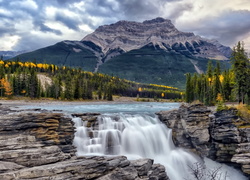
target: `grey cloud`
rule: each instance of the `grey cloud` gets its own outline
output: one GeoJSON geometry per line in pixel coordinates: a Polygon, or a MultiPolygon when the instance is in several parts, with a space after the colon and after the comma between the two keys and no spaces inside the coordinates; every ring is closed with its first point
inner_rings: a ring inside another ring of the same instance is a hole
{"type": "MultiPolygon", "coordinates": [[[[250,11],[244,10],[246,11],[230,11],[224,12],[224,14],[218,17],[204,20],[204,18],[201,23],[200,21],[200,27],[198,24],[196,31],[197,34],[202,35],[208,37],[213,37],[220,41],[222,43],[232,45],[236,44],[237,41],[239,41],[239,38],[245,36],[249,33],[250,33],[250,25],[249,21],[250,17],[250,11]]],[[[190,30],[194,30],[196,28],[194,27],[189,27],[190,30]]]]}
{"type": "MultiPolygon", "coordinates": [[[[185,3],[185,0],[103,0],[34,0],[38,6],[38,11],[31,8],[27,8],[19,7],[16,2],[21,0],[5,0],[0,3],[0,7],[13,12],[11,15],[0,14],[0,21],[6,23],[4,26],[0,27],[0,37],[6,34],[11,35],[19,35],[21,38],[15,48],[21,50],[25,49],[38,48],[57,42],[57,39],[52,38],[59,38],[51,36],[51,39],[43,39],[37,35],[30,34],[29,31],[21,35],[15,27],[15,22],[19,22],[26,18],[31,19],[36,30],[45,33],[49,32],[58,35],[62,35],[63,39],[64,32],[46,26],[47,19],[45,12],[46,7],[51,6],[59,9],[54,19],[60,22],[77,33],[81,33],[78,27],[79,25],[84,24],[88,25],[90,28],[95,29],[101,25],[114,23],[120,20],[142,21],[160,16],[166,11],[173,12],[167,17],[162,17],[171,19],[173,22],[183,15],[184,12],[192,10],[193,6],[194,5],[185,3]],[[86,3],[83,9],[74,8],[71,4],[82,1],[86,3]],[[77,14],[77,17],[73,18],[62,12],[61,9],[66,9],[77,14]],[[173,9],[167,9],[169,4],[177,2],[178,1],[183,1],[173,9]],[[100,24],[96,24],[92,19],[95,18],[99,20],[100,24]],[[166,6],[166,10],[162,8],[166,6]]],[[[194,25],[188,25],[179,30],[194,32],[199,35],[216,38],[224,44],[234,44],[240,37],[245,35],[250,32],[250,23],[248,22],[250,18],[250,11],[227,11],[221,16],[202,19],[194,25]]]]}
{"type": "Polygon", "coordinates": [[[69,28],[75,30],[79,30],[78,26],[79,24],[79,22],[75,19],[68,17],[67,14],[61,13],[57,13],[55,19],[56,21],[60,21],[61,22],[69,28]]]}
{"type": "MultiPolygon", "coordinates": [[[[56,1],[58,5],[60,5],[65,6],[65,5],[74,3],[84,1],[82,0],[54,0],[55,1],[56,1]]],[[[52,0],[52,2],[54,1],[52,0]]]]}
{"type": "Polygon", "coordinates": [[[86,10],[87,14],[89,14],[93,16],[99,17],[106,18],[114,16],[119,16],[120,9],[116,9],[112,6],[114,6],[114,3],[112,1],[100,0],[92,0],[91,3],[86,4],[86,10]]]}
{"type": "Polygon", "coordinates": [[[191,11],[193,8],[193,4],[190,4],[186,3],[184,4],[179,4],[174,10],[174,11],[168,18],[172,20],[173,21],[174,21],[181,16],[182,16],[185,11],[191,11]]]}
{"type": "Polygon", "coordinates": [[[59,30],[52,29],[47,26],[43,24],[40,24],[39,27],[40,31],[45,32],[49,32],[53,33],[57,35],[62,35],[62,32],[59,30]]]}
{"type": "Polygon", "coordinates": [[[23,50],[34,50],[36,49],[45,47],[57,43],[55,42],[59,42],[57,39],[56,41],[52,38],[44,38],[38,35],[32,35],[32,36],[29,34],[23,34],[22,33],[21,38],[18,42],[13,48],[14,49],[18,51],[23,50]]]}
{"type": "Polygon", "coordinates": [[[159,6],[160,6],[166,1],[159,0],[155,1],[143,0],[133,0],[131,1],[123,1],[120,3],[120,7],[126,17],[130,19],[130,18],[139,20],[143,20],[154,17],[159,16],[159,6]]]}

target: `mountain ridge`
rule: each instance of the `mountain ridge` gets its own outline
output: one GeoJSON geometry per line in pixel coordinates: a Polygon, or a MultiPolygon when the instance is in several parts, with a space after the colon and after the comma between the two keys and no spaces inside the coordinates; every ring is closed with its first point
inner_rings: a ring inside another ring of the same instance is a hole
{"type": "Polygon", "coordinates": [[[109,51],[116,49],[120,49],[126,52],[134,49],[138,49],[152,42],[155,45],[159,45],[161,48],[169,51],[172,50],[179,52],[185,55],[191,55],[205,58],[221,60],[227,60],[231,52],[230,48],[222,45],[218,41],[210,40],[201,37],[190,32],[181,32],[172,24],[171,20],[165,19],[158,17],[158,18],[150,20],[143,21],[142,23],[138,22],[128,21],[119,21],[113,24],[101,26],[97,28],[94,32],[84,37],[81,41],[90,41],[101,47],[102,51],[105,55],[109,54],[109,51]]]}

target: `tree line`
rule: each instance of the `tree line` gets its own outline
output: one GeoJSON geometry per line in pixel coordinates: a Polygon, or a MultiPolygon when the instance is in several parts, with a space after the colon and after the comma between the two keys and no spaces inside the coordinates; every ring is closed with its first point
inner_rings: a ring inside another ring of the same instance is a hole
{"type": "Polygon", "coordinates": [[[242,42],[238,42],[238,43],[233,49],[231,60],[232,68],[227,70],[222,71],[218,60],[214,68],[212,62],[210,62],[208,64],[206,73],[200,74],[196,74],[191,75],[190,73],[186,74],[186,85],[185,100],[189,103],[198,100],[202,102],[207,105],[213,105],[219,102],[233,101],[237,101],[240,103],[250,104],[250,62],[248,58],[247,54],[244,48],[244,44],[242,42]]]}
{"type": "Polygon", "coordinates": [[[182,99],[182,92],[175,88],[167,86],[151,85],[138,83],[112,76],[84,71],[79,68],[71,68],[63,66],[58,66],[51,64],[46,64],[30,62],[10,61],[6,61],[0,60],[0,97],[6,97],[10,98],[16,96],[35,98],[50,98],[64,100],[73,100],[80,99],[78,100],[90,99],[109,100],[113,100],[113,95],[134,97],[138,96],[144,98],[154,98],[177,99],[182,99]]]}

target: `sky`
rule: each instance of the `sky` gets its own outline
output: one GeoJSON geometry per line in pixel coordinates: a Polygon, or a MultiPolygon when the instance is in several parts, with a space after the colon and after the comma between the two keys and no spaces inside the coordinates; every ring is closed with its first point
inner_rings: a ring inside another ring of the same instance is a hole
{"type": "Polygon", "coordinates": [[[239,41],[244,41],[246,50],[250,51],[250,0],[157,0],[0,0],[0,51],[9,50],[19,51],[22,50],[33,50],[51,45],[64,40],[81,40],[83,37],[92,32],[99,26],[114,23],[120,20],[125,20],[142,22],[148,20],[158,17],[162,17],[171,20],[178,30],[186,32],[192,32],[203,37],[211,39],[216,39],[224,45],[232,47],[239,41]]]}

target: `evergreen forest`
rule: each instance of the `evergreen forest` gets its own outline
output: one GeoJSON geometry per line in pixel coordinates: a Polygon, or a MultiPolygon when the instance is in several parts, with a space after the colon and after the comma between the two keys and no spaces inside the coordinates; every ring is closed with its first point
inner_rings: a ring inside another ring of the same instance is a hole
{"type": "Polygon", "coordinates": [[[232,67],[230,69],[222,71],[220,65],[219,60],[214,67],[211,61],[208,64],[206,73],[202,74],[196,74],[191,75],[190,73],[186,74],[186,89],[185,98],[186,102],[190,103],[197,100],[207,105],[211,105],[218,104],[225,102],[236,102],[244,104],[250,104],[250,62],[248,58],[247,54],[244,48],[244,42],[238,42],[238,44],[234,47],[231,59],[231,63],[232,67]]]}
{"type": "Polygon", "coordinates": [[[99,73],[95,73],[84,71],[80,68],[71,68],[63,66],[58,66],[51,64],[45,64],[32,62],[8,61],[0,60],[0,97],[9,99],[27,97],[33,99],[49,98],[61,100],[90,100],[94,99],[99,100],[113,100],[113,96],[122,96],[142,98],[153,98],[157,99],[161,98],[166,99],[181,99],[183,94],[181,91],[174,87],[152,84],[142,84],[112,76],[99,73]]]}

